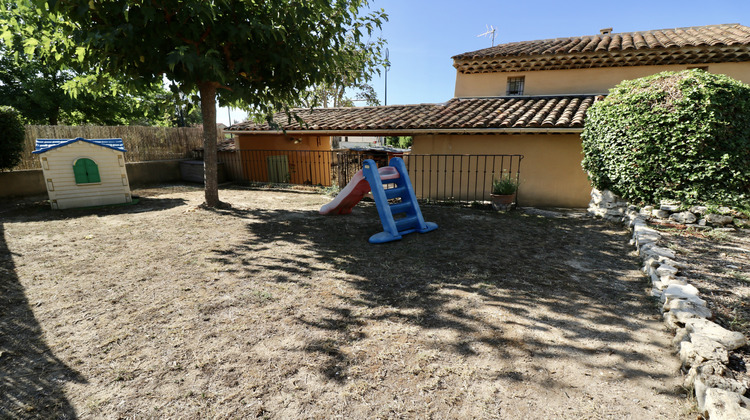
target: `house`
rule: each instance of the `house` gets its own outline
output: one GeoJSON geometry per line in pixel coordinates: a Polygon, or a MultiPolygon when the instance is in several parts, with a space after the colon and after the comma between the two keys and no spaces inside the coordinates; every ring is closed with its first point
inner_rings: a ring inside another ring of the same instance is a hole
{"type": "MultiPolygon", "coordinates": [[[[283,134],[267,125],[248,122],[234,125],[227,130],[237,134],[240,149],[262,141],[269,146],[300,139],[301,144],[329,144],[332,136],[359,135],[413,135],[412,156],[453,156],[522,155],[520,198],[523,205],[538,206],[585,207],[589,200],[590,184],[581,167],[582,153],[580,134],[583,129],[587,109],[621,81],[645,76],[668,70],[674,71],[695,68],[726,75],[750,84],[750,28],[737,23],[695,27],[616,33],[608,28],[595,35],[508,43],[454,56],[453,62],[457,72],[454,98],[442,104],[400,105],[374,107],[295,110],[305,125],[278,114],[275,121],[285,130],[283,134]]],[[[434,175],[414,174],[412,181],[417,184],[434,175]]],[[[463,191],[461,198],[482,199],[481,195],[463,191]]],[[[431,179],[429,183],[448,185],[445,179],[431,179]]],[[[485,164],[482,183],[490,182],[485,164]]],[[[478,157],[475,163],[467,163],[479,167],[478,157]]]]}
{"type": "Polygon", "coordinates": [[[90,139],[77,138],[73,139],[37,139],[35,150],[31,153],[39,155],[52,209],[62,209],[101,205],[129,203],[132,199],[125,164],[124,153],[126,152],[122,139],[90,139]]]}

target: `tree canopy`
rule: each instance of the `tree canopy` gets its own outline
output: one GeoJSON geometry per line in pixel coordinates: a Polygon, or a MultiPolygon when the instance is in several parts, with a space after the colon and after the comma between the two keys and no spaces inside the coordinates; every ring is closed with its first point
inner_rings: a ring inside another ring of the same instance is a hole
{"type": "MultiPolygon", "coordinates": [[[[342,83],[350,74],[347,68],[350,63],[361,61],[360,51],[369,49],[370,37],[387,17],[382,10],[361,15],[359,10],[368,6],[368,0],[262,0],[252,1],[230,0],[199,1],[167,0],[158,1],[19,0],[17,15],[37,15],[43,30],[29,36],[25,42],[26,52],[37,52],[47,57],[67,57],[69,67],[92,69],[93,74],[115,77],[128,87],[141,89],[165,78],[175,81],[184,93],[200,92],[204,131],[206,205],[214,207],[219,205],[216,171],[216,98],[221,104],[254,109],[269,114],[296,101],[307,89],[317,85],[342,83]],[[358,48],[344,48],[348,41],[358,48]]],[[[102,86],[102,77],[87,77],[73,80],[65,86],[75,93],[102,86]]]]}
{"type": "Polygon", "coordinates": [[[611,90],[608,98],[594,104],[589,110],[582,135],[584,155],[583,166],[596,188],[609,189],[626,199],[636,202],[654,203],[662,199],[679,200],[686,204],[701,203],[742,206],[746,208],[750,194],[750,86],[723,75],[712,74],[701,70],[686,70],[681,72],[664,72],[651,76],[623,82],[611,90]]]}
{"type": "Polygon", "coordinates": [[[74,99],[62,86],[76,77],[76,73],[69,71],[62,71],[40,63],[36,60],[24,58],[19,62],[0,51],[0,105],[12,106],[19,111],[25,124],[72,125],[90,124],[103,125],[171,125],[171,110],[175,108],[171,94],[163,88],[161,84],[156,84],[135,94],[130,94],[119,88],[116,93],[96,92],[83,92],[74,99]]]}
{"type": "MultiPolygon", "coordinates": [[[[125,88],[115,80],[110,79],[106,88],[81,92],[75,98],[64,89],[64,85],[76,78],[90,77],[86,69],[74,70],[65,66],[66,58],[61,54],[40,55],[36,48],[38,28],[44,27],[38,16],[21,15],[15,2],[2,1],[0,9],[0,75],[0,105],[11,106],[18,110],[24,123],[56,125],[62,123],[71,125],[88,124],[111,125],[168,125],[170,121],[170,111],[175,107],[171,93],[166,90],[161,82],[152,84],[136,94],[126,92],[125,88]]],[[[52,44],[55,37],[39,37],[52,44]]],[[[54,31],[54,27],[48,27],[48,31],[54,31]]]]}
{"type": "Polygon", "coordinates": [[[316,107],[353,107],[355,101],[362,101],[369,106],[376,106],[381,104],[373,87],[368,83],[383,64],[380,52],[385,44],[385,40],[377,39],[364,47],[356,42],[352,37],[348,36],[345,44],[341,48],[349,51],[357,59],[348,61],[341,67],[337,69],[336,82],[332,83],[328,82],[321,83],[307,89],[300,98],[299,102],[292,105],[309,108],[316,107]],[[346,95],[353,91],[355,94],[354,98],[346,95]]]}

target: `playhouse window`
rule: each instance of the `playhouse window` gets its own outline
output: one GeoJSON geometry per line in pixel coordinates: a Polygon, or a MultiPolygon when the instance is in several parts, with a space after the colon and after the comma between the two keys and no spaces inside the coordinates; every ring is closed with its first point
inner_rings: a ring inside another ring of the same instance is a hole
{"type": "Polygon", "coordinates": [[[97,164],[93,160],[85,158],[77,159],[73,167],[76,184],[97,183],[101,182],[97,164]]]}

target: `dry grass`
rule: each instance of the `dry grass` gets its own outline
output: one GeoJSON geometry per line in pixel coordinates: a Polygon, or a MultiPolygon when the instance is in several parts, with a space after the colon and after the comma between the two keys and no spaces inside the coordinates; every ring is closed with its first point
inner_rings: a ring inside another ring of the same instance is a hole
{"type": "Polygon", "coordinates": [[[381,228],[373,204],[364,202],[349,216],[320,217],[315,210],[328,199],[316,194],[266,191],[222,190],[221,197],[235,209],[215,212],[201,209],[202,193],[194,188],[178,187],[135,191],[144,197],[138,205],[54,212],[38,205],[6,206],[2,211],[0,309],[0,396],[0,417],[23,418],[620,418],[684,418],[691,410],[679,385],[679,363],[670,350],[670,336],[644,291],[646,284],[627,245],[627,234],[595,220],[572,217],[555,219],[470,209],[423,206],[424,217],[441,225],[436,232],[408,235],[400,242],[373,246],[366,239],[381,228]]]}

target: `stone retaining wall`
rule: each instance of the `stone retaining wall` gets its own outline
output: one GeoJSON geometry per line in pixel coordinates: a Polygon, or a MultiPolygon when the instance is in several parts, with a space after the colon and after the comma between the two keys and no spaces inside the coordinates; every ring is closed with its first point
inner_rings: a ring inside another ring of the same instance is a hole
{"type": "Polygon", "coordinates": [[[696,206],[687,209],[673,203],[663,203],[657,207],[649,206],[638,209],[608,191],[593,190],[589,210],[591,214],[613,221],[625,224],[633,233],[632,243],[643,260],[643,271],[650,279],[652,296],[659,298],[664,319],[667,325],[675,331],[674,343],[686,373],[684,387],[694,390],[699,409],[711,419],[750,419],[750,399],[743,397],[750,387],[750,382],[736,380],[727,367],[729,352],[747,344],[747,339],[742,333],[729,331],[709,320],[713,315],[695,286],[689,284],[686,278],[680,275],[680,270],[685,268],[671,249],[663,246],[662,235],[656,230],[649,227],[647,221],[652,219],[684,225],[696,229],[730,229],[750,227],[750,221],[743,215],[728,208],[718,208],[715,213],[710,213],[706,207],[696,206]]]}

